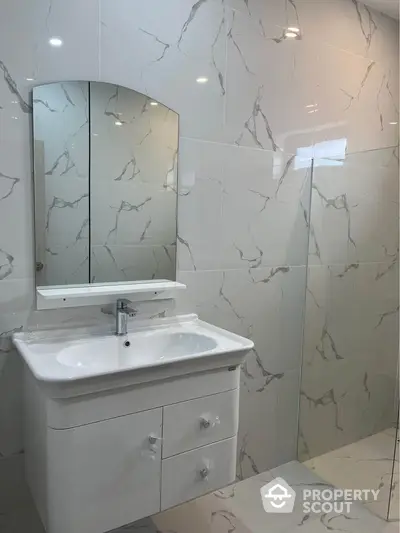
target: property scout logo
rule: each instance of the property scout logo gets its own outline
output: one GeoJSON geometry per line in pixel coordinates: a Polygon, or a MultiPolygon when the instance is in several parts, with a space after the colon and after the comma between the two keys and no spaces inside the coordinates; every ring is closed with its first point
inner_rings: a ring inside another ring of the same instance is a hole
{"type": "Polygon", "coordinates": [[[262,502],[264,509],[267,513],[293,513],[296,497],[302,496],[302,509],[305,514],[313,513],[317,514],[334,512],[339,513],[349,512],[353,502],[370,500],[377,501],[380,490],[370,489],[358,489],[354,490],[348,489],[324,488],[325,489],[313,488],[307,488],[301,489],[297,495],[294,489],[282,478],[277,478],[265,485],[260,489],[262,502]]]}

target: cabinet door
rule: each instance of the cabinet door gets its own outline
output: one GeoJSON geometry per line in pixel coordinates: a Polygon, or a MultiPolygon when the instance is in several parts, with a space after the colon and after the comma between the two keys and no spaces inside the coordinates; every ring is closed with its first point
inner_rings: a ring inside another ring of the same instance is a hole
{"type": "Polygon", "coordinates": [[[149,411],[125,416],[66,430],[58,430],[48,429],[48,533],[102,533],[158,512],[160,508],[161,446],[157,439],[161,437],[162,412],[160,408],[149,411]],[[155,444],[149,442],[156,440],[155,444]]]}

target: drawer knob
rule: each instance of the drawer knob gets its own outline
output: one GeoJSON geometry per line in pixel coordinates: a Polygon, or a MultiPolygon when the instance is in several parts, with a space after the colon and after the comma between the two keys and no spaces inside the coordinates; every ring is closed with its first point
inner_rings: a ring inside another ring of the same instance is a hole
{"type": "Polygon", "coordinates": [[[200,419],[200,427],[204,429],[213,428],[220,424],[220,419],[218,416],[208,415],[203,415],[200,419]]]}
{"type": "Polygon", "coordinates": [[[202,418],[200,423],[201,427],[206,429],[210,427],[211,425],[211,421],[209,419],[203,418],[202,418]]]}
{"type": "Polygon", "coordinates": [[[160,437],[156,435],[152,434],[150,434],[148,438],[149,446],[151,453],[156,454],[158,450],[158,445],[159,441],[161,443],[163,439],[160,437]]]}
{"type": "Polygon", "coordinates": [[[206,479],[208,477],[209,473],[209,468],[205,467],[201,469],[199,473],[201,478],[204,479],[206,479]]]}

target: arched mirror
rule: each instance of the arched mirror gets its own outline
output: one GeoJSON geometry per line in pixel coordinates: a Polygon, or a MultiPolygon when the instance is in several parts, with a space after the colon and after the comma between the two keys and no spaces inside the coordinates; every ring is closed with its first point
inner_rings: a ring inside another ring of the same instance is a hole
{"type": "Polygon", "coordinates": [[[36,256],[37,285],[41,286],[164,279],[175,280],[178,134],[178,115],[157,101],[130,89],[106,83],[72,81],[42,85],[33,89],[33,123],[36,256]]]}

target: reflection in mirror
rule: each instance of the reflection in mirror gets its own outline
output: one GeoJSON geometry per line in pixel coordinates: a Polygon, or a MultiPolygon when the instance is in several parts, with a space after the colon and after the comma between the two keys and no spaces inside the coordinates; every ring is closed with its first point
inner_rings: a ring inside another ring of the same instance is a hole
{"type": "Polygon", "coordinates": [[[91,82],[62,82],[37,87],[33,90],[36,262],[37,286],[163,279],[175,280],[178,132],[178,115],[161,104],[140,93],[110,84],[91,82]]]}

